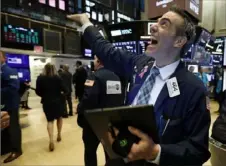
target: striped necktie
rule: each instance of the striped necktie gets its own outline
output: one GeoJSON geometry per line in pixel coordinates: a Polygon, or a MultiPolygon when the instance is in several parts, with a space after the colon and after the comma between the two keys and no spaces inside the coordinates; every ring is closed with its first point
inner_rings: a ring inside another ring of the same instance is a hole
{"type": "Polygon", "coordinates": [[[142,86],[140,90],[140,93],[137,100],[137,105],[147,105],[149,103],[151,92],[155,83],[155,79],[160,73],[158,68],[157,67],[153,67],[151,71],[151,72],[150,76],[146,79],[142,86]]]}

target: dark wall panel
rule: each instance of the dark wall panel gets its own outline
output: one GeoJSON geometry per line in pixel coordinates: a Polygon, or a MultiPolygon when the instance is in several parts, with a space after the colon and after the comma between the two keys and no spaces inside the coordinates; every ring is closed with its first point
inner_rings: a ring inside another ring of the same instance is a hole
{"type": "Polygon", "coordinates": [[[83,54],[81,52],[81,37],[79,33],[74,31],[67,31],[64,36],[64,53],[67,54],[72,54],[79,55],[83,54]]]}
{"type": "Polygon", "coordinates": [[[34,22],[32,20],[30,24],[31,28],[47,29],[48,29],[48,25],[47,24],[43,24],[38,22],[34,22]]]}
{"type": "Polygon", "coordinates": [[[44,50],[47,52],[62,53],[62,40],[61,33],[59,32],[54,31],[50,30],[44,30],[44,50]]]}
{"type": "Polygon", "coordinates": [[[29,28],[29,21],[28,20],[17,17],[8,16],[8,24],[15,25],[16,26],[20,26],[25,28],[29,28]]]}

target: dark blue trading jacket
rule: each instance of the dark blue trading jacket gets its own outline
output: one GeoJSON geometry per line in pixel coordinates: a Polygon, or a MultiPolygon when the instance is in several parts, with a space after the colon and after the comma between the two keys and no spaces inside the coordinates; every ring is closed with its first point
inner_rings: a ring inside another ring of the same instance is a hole
{"type": "MultiPolygon", "coordinates": [[[[160,165],[181,166],[187,165],[192,166],[200,166],[210,158],[210,154],[208,148],[209,129],[211,120],[210,119],[210,113],[206,105],[206,90],[201,80],[185,69],[181,62],[171,77],[176,77],[180,91],[180,95],[175,97],[170,98],[166,84],[164,86],[159,95],[155,104],[156,125],[157,124],[159,133],[161,150],[160,165]],[[166,125],[167,119],[170,119],[167,129],[163,135],[163,131],[166,125]]],[[[84,33],[84,38],[90,45],[94,54],[98,56],[104,64],[105,67],[111,70],[120,76],[130,78],[133,76],[138,79],[134,79],[132,87],[128,95],[127,104],[131,104],[138,92],[149,72],[147,71],[142,78],[139,79],[139,75],[147,65],[150,70],[153,60],[145,55],[136,55],[133,53],[123,50],[117,49],[108,41],[104,39],[95,27],[89,26],[84,33]]]]}
{"type": "Polygon", "coordinates": [[[18,89],[19,91],[19,81],[17,71],[9,67],[9,66],[5,64],[1,66],[1,104],[3,108],[0,110],[4,111],[8,111],[10,114],[10,111],[17,111],[19,107],[19,105],[20,99],[18,89]]]}

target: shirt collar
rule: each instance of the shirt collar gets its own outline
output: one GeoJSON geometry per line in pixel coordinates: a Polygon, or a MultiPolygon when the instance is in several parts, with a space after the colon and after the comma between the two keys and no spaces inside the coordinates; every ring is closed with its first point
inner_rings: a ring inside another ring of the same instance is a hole
{"type": "Polygon", "coordinates": [[[180,62],[180,60],[176,61],[175,62],[168,65],[160,68],[156,66],[156,62],[154,62],[153,67],[157,67],[159,70],[161,79],[165,81],[167,79],[174,73],[176,69],[180,62]]]}

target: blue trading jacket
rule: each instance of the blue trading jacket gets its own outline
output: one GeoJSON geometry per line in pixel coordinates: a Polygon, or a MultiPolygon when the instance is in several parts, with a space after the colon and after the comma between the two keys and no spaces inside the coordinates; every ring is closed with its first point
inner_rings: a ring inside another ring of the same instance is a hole
{"type": "Polygon", "coordinates": [[[20,100],[19,95],[18,89],[19,91],[19,81],[17,71],[9,67],[8,65],[4,64],[1,67],[1,100],[2,110],[6,111],[10,111],[9,112],[19,108],[19,104],[20,100]]]}

